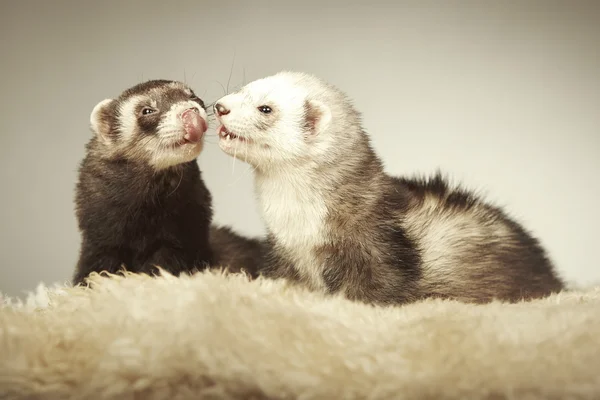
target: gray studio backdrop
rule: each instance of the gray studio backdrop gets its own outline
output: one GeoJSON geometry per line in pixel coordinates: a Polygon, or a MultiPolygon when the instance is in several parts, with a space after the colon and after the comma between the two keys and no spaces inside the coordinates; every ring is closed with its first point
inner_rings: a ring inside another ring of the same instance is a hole
{"type": "MultiPolygon", "coordinates": [[[[600,267],[597,263],[600,183],[600,25],[599,2],[591,1],[257,1],[41,1],[22,0],[0,2],[0,113],[0,291],[16,296],[38,284],[69,280],[78,255],[79,237],[73,212],[73,192],[76,170],[90,133],[88,126],[89,114],[96,103],[146,78],[186,79],[208,103],[222,95],[231,70],[230,90],[246,82],[287,68],[314,73],[346,90],[364,114],[364,123],[390,173],[428,173],[439,166],[458,180],[489,195],[490,199],[503,205],[537,235],[549,249],[562,274],[569,280],[583,284],[600,280],[600,267]]],[[[232,225],[245,235],[263,232],[252,189],[252,173],[247,166],[221,153],[216,144],[214,126],[199,162],[214,197],[215,221],[232,225]]]]}

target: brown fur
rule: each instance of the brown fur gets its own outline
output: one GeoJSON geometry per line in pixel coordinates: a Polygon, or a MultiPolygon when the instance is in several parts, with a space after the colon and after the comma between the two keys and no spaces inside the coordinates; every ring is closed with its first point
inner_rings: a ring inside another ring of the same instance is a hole
{"type": "Polygon", "coordinates": [[[75,197],[76,215],[81,235],[80,253],[73,279],[74,284],[82,284],[90,273],[104,271],[113,273],[123,270],[153,274],[158,266],[174,274],[189,273],[204,269],[213,263],[213,252],[209,245],[209,228],[212,217],[211,195],[204,183],[195,158],[188,155],[177,164],[167,168],[157,169],[149,163],[153,155],[152,148],[159,152],[170,144],[161,142],[159,126],[172,106],[188,101],[204,110],[204,103],[188,88],[180,82],[154,80],[138,84],[126,90],[115,100],[99,103],[92,113],[91,122],[94,135],[86,145],[86,154],[80,165],[75,197]],[[153,101],[162,108],[149,117],[139,117],[140,110],[153,101]],[[136,106],[123,116],[122,106],[129,103],[136,106]],[[130,121],[129,129],[124,128],[123,121],[130,121]],[[140,102],[133,101],[137,95],[144,97],[140,102]]]}
{"type": "MultiPolygon", "coordinates": [[[[426,181],[388,177],[382,170],[381,165],[375,157],[365,157],[372,159],[370,163],[359,162],[360,168],[331,194],[329,201],[327,224],[328,243],[313,249],[319,264],[323,265],[323,278],[330,293],[342,292],[350,299],[381,304],[412,302],[427,297],[448,298],[477,303],[485,303],[494,299],[517,301],[542,297],[562,290],[563,284],[538,243],[520,225],[513,221],[500,209],[485,203],[466,192],[448,187],[440,175],[426,181]],[[438,255],[446,262],[424,262],[425,246],[423,238],[432,220],[441,222],[453,237],[451,245],[438,255]],[[423,189],[423,184],[432,183],[444,188],[442,193],[423,189]],[[453,218],[463,219],[463,224],[451,222],[453,218]],[[477,231],[475,235],[468,234],[469,229],[477,231]]],[[[277,238],[270,236],[275,250],[267,275],[277,278],[284,277],[310,287],[312,282],[295,269],[293,260],[288,258],[284,249],[277,245],[277,238]]],[[[369,147],[364,147],[359,153],[373,155],[369,147]]]]}
{"type": "MultiPolygon", "coordinates": [[[[204,104],[191,89],[180,82],[157,80],[142,83],[126,90],[115,100],[102,102],[92,111],[91,122],[94,133],[86,148],[87,153],[81,165],[76,194],[76,212],[82,235],[82,245],[73,283],[82,283],[90,273],[102,271],[115,272],[124,269],[137,272],[155,273],[158,266],[175,274],[195,272],[208,266],[223,265],[231,272],[245,271],[255,278],[262,261],[263,243],[258,239],[245,238],[228,228],[211,225],[212,215],[212,196],[205,186],[195,159],[165,168],[158,169],[149,163],[155,152],[161,152],[167,144],[160,142],[160,127],[171,107],[185,101],[191,101],[204,109],[204,104]],[[160,110],[144,118],[137,115],[153,101],[160,110]],[[161,143],[160,146],[147,146],[152,143],[161,143]]],[[[170,134],[183,127],[171,124],[170,134]]]]}
{"type": "Polygon", "coordinates": [[[213,250],[214,260],[214,266],[218,268],[223,268],[232,273],[247,273],[253,278],[257,277],[262,266],[265,253],[266,253],[266,242],[258,238],[251,238],[240,235],[228,227],[218,226],[213,225],[210,229],[210,234],[209,241],[213,250]]]}

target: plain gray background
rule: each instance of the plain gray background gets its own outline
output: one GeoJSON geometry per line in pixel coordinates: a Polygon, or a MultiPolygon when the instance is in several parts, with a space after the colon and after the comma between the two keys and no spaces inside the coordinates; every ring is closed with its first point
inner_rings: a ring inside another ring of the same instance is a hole
{"type": "MultiPolygon", "coordinates": [[[[583,284],[600,280],[598,252],[600,137],[600,2],[590,1],[336,1],[50,1],[1,1],[0,18],[1,43],[0,196],[0,291],[16,296],[42,282],[61,282],[70,279],[77,258],[79,237],[73,211],[73,193],[77,168],[89,138],[88,117],[95,103],[143,80],[153,78],[186,79],[208,103],[223,95],[233,63],[230,87],[289,68],[314,73],[346,90],[363,113],[365,125],[390,174],[428,173],[439,167],[468,186],[487,194],[489,199],[505,206],[543,241],[565,279],[583,284]]],[[[250,235],[264,232],[257,212],[249,167],[221,153],[215,141],[214,126],[199,162],[214,197],[215,220],[250,235]]]]}

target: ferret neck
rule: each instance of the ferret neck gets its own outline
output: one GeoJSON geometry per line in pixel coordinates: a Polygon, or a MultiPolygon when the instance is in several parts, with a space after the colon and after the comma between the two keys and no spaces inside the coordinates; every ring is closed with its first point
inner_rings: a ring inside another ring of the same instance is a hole
{"type": "MultiPolygon", "coordinates": [[[[346,197],[345,191],[351,191],[363,187],[378,187],[372,184],[385,180],[385,175],[382,163],[370,145],[366,137],[365,137],[356,143],[351,150],[334,158],[326,160],[313,160],[309,159],[299,162],[286,164],[262,170],[256,169],[256,178],[260,181],[278,181],[295,184],[304,189],[322,193],[326,195],[329,193],[338,197],[346,197]]],[[[358,194],[347,193],[350,197],[354,197],[358,194]]]]}

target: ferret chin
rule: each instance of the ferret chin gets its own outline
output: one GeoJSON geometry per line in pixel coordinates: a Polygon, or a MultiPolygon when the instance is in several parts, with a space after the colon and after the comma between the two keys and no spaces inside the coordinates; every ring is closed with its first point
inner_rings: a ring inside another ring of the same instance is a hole
{"type": "Polygon", "coordinates": [[[202,149],[207,117],[203,101],[188,87],[179,81],[153,80],[129,88],[117,98],[100,101],[91,112],[90,123],[94,135],[87,145],[85,157],[80,166],[75,198],[77,219],[82,238],[79,259],[73,280],[74,285],[80,283],[92,272],[106,271],[116,273],[123,269],[133,272],[154,273],[157,265],[174,274],[204,269],[214,261],[209,241],[209,227],[212,219],[211,196],[202,179],[196,160],[202,149]]]}
{"type": "Polygon", "coordinates": [[[214,107],[219,120],[220,149],[231,155],[235,154],[255,167],[255,184],[271,248],[264,274],[274,278],[286,278],[322,292],[343,294],[350,299],[379,304],[398,304],[429,297],[450,298],[468,302],[482,303],[493,300],[516,301],[546,296],[563,288],[563,284],[538,240],[502,210],[462,188],[450,186],[440,173],[429,178],[394,177],[387,175],[362,126],[361,117],[345,94],[333,86],[311,75],[292,72],[283,72],[250,83],[237,92],[221,98],[214,107]]]}

